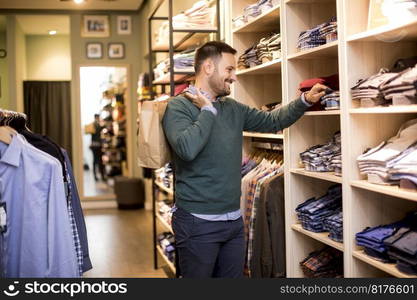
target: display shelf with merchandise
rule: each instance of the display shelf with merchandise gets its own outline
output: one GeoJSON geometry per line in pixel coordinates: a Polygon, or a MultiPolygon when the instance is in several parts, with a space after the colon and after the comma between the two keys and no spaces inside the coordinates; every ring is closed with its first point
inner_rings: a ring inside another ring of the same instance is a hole
{"type": "Polygon", "coordinates": [[[279,27],[280,17],[280,4],[277,4],[268,10],[264,12],[258,16],[238,27],[234,28],[232,31],[233,33],[254,32],[263,32],[269,30],[273,30],[279,27]]]}
{"type": "Polygon", "coordinates": [[[302,224],[294,224],[290,227],[294,230],[300,233],[310,237],[325,244],[337,249],[338,250],[343,252],[344,248],[343,243],[337,242],[332,240],[328,237],[329,233],[327,232],[316,233],[305,229],[300,225],[302,224]]]}

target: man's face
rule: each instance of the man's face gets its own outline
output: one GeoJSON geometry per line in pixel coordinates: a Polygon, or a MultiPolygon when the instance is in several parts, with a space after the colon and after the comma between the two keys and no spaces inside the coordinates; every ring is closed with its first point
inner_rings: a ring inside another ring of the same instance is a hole
{"type": "Polygon", "coordinates": [[[229,53],[222,53],[222,57],[216,61],[216,60],[213,61],[215,68],[213,73],[209,77],[209,84],[212,90],[220,97],[229,95],[231,91],[230,86],[233,82],[237,80],[235,73],[236,67],[236,63],[234,54],[229,53]]]}

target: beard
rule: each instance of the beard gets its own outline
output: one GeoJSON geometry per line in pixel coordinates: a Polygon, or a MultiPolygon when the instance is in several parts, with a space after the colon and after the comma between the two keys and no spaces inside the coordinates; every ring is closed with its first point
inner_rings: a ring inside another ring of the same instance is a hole
{"type": "Polygon", "coordinates": [[[231,92],[230,85],[234,82],[230,79],[223,79],[219,76],[217,70],[209,79],[209,84],[212,90],[216,93],[217,97],[222,97],[230,95],[231,92]]]}

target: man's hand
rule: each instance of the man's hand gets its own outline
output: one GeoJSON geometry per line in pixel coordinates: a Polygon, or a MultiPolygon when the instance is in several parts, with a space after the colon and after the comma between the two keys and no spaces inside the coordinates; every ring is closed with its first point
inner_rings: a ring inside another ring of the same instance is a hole
{"type": "Polygon", "coordinates": [[[196,89],[197,93],[197,95],[194,95],[189,92],[185,92],[185,94],[184,94],[188,100],[189,100],[196,106],[200,109],[205,106],[213,106],[211,101],[208,99],[203,95],[201,93],[198,89],[196,89]]]}
{"type": "Polygon", "coordinates": [[[305,99],[308,103],[313,104],[319,101],[321,97],[325,95],[326,93],[325,91],[328,87],[324,85],[318,83],[316,84],[315,84],[309,92],[306,92],[304,93],[305,99]]]}

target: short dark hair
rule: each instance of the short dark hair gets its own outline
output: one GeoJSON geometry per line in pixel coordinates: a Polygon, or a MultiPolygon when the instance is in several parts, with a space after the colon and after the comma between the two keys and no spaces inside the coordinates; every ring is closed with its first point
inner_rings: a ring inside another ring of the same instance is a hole
{"type": "Polygon", "coordinates": [[[223,52],[224,53],[229,53],[234,55],[238,52],[237,51],[229,45],[223,42],[217,41],[211,41],[206,43],[196,50],[195,59],[195,70],[196,74],[199,73],[199,72],[204,61],[208,58],[220,58],[223,52]]]}

